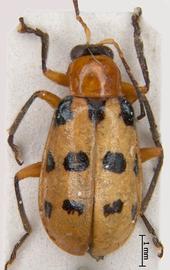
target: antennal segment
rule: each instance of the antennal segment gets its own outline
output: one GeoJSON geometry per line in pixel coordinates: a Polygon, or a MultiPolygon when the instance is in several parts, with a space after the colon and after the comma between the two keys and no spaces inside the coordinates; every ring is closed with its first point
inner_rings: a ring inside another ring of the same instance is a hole
{"type": "Polygon", "coordinates": [[[76,16],[79,16],[80,14],[78,3],[78,0],[73,0],[73,2],[75,10],[76,16]]]}
{"type": "Polygon", "coordinates": [[[76,19],[80,22],[84,29],[86,37],[86,40],[87,44],[90,44],[91,36],[91,32],[87,25],[86,24],[81,17],[80,14],[78,3],[78,0],[73,0],[73,4],[75,9],[76,17],[76,19]]]}

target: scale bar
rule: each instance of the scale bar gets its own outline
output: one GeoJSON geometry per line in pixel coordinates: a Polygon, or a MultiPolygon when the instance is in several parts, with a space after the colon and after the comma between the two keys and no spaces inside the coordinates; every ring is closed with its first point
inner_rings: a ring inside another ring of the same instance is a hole
{"type": "Polygon", "coordinates": [[[141,238],[141,265],[140,263],[139,267],[146,267],[146,265],[144,265],[144,239],[145,235],[139,235],[141,238]]]}

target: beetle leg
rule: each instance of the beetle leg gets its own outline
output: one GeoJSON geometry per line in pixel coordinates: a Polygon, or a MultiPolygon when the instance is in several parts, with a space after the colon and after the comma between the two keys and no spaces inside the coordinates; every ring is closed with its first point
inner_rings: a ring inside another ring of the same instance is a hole
{"type": "MultiPolygon", "coordinates": [[[[136,8],[133,13],[132,16],[132,22],[134,29],[134,42],[139,63],[141,67],[147,90],[149,90],[150,82],[148,69],[146,61],[144,54],[144,49],[143,42],[141,38],[141,32],[139,24],[139,20],[142,13],[142,12],[141,8],[136,8]]],[[[163,148],[159,157],[157,165],[147,193],[144,198],[142,204],[142,212],[144,213],[152,196],[153,193],[158,180],[159,175],[163,162],[163,148]]],[[[161,142],[160,141],[159,134],[157,130],[157,126],[155,122],[154,116],[149,103],[145,95],[143,95],[143,102],[148,119],[152,136],[154,142],[157,147],[162,148],[161,142]]]]}
{"type": "MultiPolygon", "coordinates": [[[[153,237],[152,239],[154,244],[158,249],[158,256],[161,258],[163,255],[163,246],[159,240],[152,226],[143,213],[146,209],[151,198],[157,183],[159,175],[163,162],[163,151],[162,146],[160,141],[156,123],[150,106],[148,101],[146,97],[144,95],[143,100],[148,119],[150,125],[150,129],[152,134],[153,141],[155,142],[156,148],[144,149],[139,150],[141,154],[141,158],[143,162],[157,156],[158,157],[158,162],[152,179],[148,190],[142,202],[142,210],[141,208],[142,213],[141,216],[149,232],[153,237]]],[[[146,59],[144,55],[144,49],[143,42],[141,38],[141,32],[139,24],[139,19],[141,15],[142,12],[140,8],[136,8],[138,9],[135,9],[132,15],[132,22],[134,29],[134,42],[138,59],[139,61],[145,82],[147,91],[149,90],[150,82],[148,69],[146,59]]]]}
{"type": "Polygon", "coordinates": [[[154,171],[154,175],[153,176],[147,192],[142,202],[142,207],[141,207],[143,214],[147,208],[148,205],[155,189],[156,185],[158,181],[159,174],[163,163],[163,150],[160,146],[161,152],[160,150],[160,154],[159,156],[157,165],[154,171]]]}
{"type": "Polygon", "coordinates": [[[18,27],[18,32],[23,33],[29,33],[34,34],[39,37],[40,37],[42,45],[42,49],[41,53],[42,59],[42,68],[43,72],[47,70],[46,64],[48,52],[49,42],[49,38],[48,34],[43,32],[39,29],[38,28],[34,29],[30,27],[29,27],[25,24],[24,19],[22,16],[21,18],[19,18],[20,25],[18,27]]]}
{"type": "Polygon", "coordinates": [[[162,148],[160,147],[154,147],[152,148],[141,148],[140,151],[140,157],[142,162],[144,162],[154,158],[159,157],[162,153],[162,148]]]}
{"type": "Polygon", "coordinates": [[[138,84],[138,83],[135,78],[126,59],[125,58],[124,54],[118,43],[112,38],[113,39],[106,39],[99,42],[98,44],[104,45],[107,44],[112,44],[116,49],[121,60],[128,75],[133,85],[136,92],[137,97],[139,101],[140,107],[140,115],[136,118],[139,120],[140,120],[145,117],[144,103],[143,100],[144,95],[142,93],[138,84]]]}
{"type": "Polygon", "coordinates": [[[46,101],[48,104],[52,106],[52,108],[57,108],[58,105],[60,101],[60,98],[53,94],[47,91],[41,90],[43,91],[38,91],[33,94],[28,100],[22,108],[20,112],[18,114],[12,125],[9,130],[9,133],[8,142],[14,153],[15,157],[16,160],[19,165],[22,165],[23,161],[20,160],[20,155],[18,147],[13,143],[13,141],[15,133],[23,118],[27,112],[32,103],[37,97],[42,99],[46,101]]]}
{"type": "Polygon", "coordinates": [[[144,148],[140,149],[140,157],[142,162],[144,162],[156,157],[158,158],[158,162],[155,171],[154,169],[154,174],[153,176],[147,192],[143,200],[142,201],[142,207],[141,207],[143,214],[147,208],[148,205],[153,193],[157,183],[159,175],[159,173],[161,169],[163,158],[163,151],[162,147],[154,147],[152,148],[144,148]]]}
{"type": "Polygon", "coordinates": [[[44,75],[49,79],[57,83],[58,84],[65,86],[69,86],[69,82],[68,78],[65,74],[58,72],[48,69],[45,72],[44,70],[44,75]]]}
{"type": "Polygon", "coordinates": [[[25,211],[22,198],[21,195],[19,185],[19,181],[26,178],[31,177],[39,177],[40,175],[41,167],[42,163],[40,162],[38,162],[20,170],[21,171],[17,172],[14,178],[14,182],[15,190],[17,201],[19,211],[23,226],[26,233],[23,235],[15,245],[13,249],[9,259],[6,263],[5,266],[5,270],[7,270],[9,265],[11,265],[15,259],[18,250],[29,235],[30,235],[31,231],[31,226],[29,222],[26,214],[25,211]]]}
{"type": "Polygon", "coordinates": [[[48,34],[43,32],[39,29],[38,28],[34,29],[30,27],[29,27],[25,24],[24,19],[22,16],[20,19],[19,17],[20,24],[18,28],[18,32],[23,33],[29,33],[34,34],[39,37],[40,37],[42,46],[41,57],[42,55],[42,70],[45,76],[59,84],[65,86],[69,86],[68,79],[66,74],[62,73],[56,71],[48,70],[46,64],[48,53],[49,42],[49,38],[48,34]]]}
{"type": "Polygon", "coordinates": [[[158,257],[160,257],[160,259],[163,255],[163,251],[164,249],[162,243],[160,242],[154,229],[144,214],[141,214],[141,217],[145,225],[149,232],[152,236],[152,239],[154,244],[158,250],[158,257]]]}
{"type": "Polygon", "coordinates": [[[157,165],[154,171],[154,175],[153,176],[147,192],[142,202],[142,209],[141,207],[143,214],[147,208],[148,205],[155,189],[156,185],[158,181],[159,175],[163,162],[163,150],[160,146],[159,149],[161,149],[157,164],[157,165]]]}
{"type": "Polygon", "coordinates": [[[149,90],[150,82],[149,74],[147,64],[146,59],[144,55],[144,47],[143,42],[141,38],[141,30],[139,24],[139,20],[142,13],[141,7],[140,9],[139,7],[135,9],[132,15],[132,24],[134,28],[134,42],[136,50],[137,55],[139,62],[145,82],[147,90],[147,91],[149,90]]]}
{"type": "MultiPolygon", "coordinates": [[[[150,82],[148,69],[146,61],[144,54],[144,49],[143,42],[141,38],[141,32],[139,24],[139,20],[142,13],[141,8],[136,8],[133,13],[132,16],[132,22],[134,29],[134,42],[138,59],[141,67],[146,86],[146,89],[149,90],[150,82]]],[[[155,143],[156,147],[162,148],[162,147],[157,129],[157,125],[156,125],[153,113],[149,103],[145,95],[143,95],[142,100],[143,98],[143,102],[149,123],[150,127],[150,129],[154,143],[155,143]]],[[[147,193],[142,203],[142,212],[144,213],[152,196],[153,193],[158,180],[159,175],[163,162],[163,148],[159,157],[157,165],[147,193]]]]}
{"type": "MultiPolygon", "coordinates": [[[[138,98],[134,87],[133,85],[127,82],[122,82],[121,85],[122,94],[126,97],[127,100],[131,103],[135,102],[138,98]]],[[[147,90],[145,86],[141,87],[139,87],[142,93],[145,94],[146,94],[147,90]]]]}

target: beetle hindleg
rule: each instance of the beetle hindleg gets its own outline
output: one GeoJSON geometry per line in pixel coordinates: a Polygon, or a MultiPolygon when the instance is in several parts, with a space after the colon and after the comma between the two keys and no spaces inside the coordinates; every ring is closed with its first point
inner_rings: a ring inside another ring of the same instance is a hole
{"type": "Polygon", "coordinates": [[[15,154],[15,158],[16,160],[19,165],[22,165],[23,162],[22,161],[21,162],[19,157],[20,155],[18,147],[13,143],[14,136],[17,129],[25,115],[32,103],[37,97],[42,99],[44,100],[54,108],[58,108],[57,107],[60,101],[60,98],[53,94],[47,91],[37,91],[31,96],[22,108],[20,112],[18,114],[12,125],[9,130],[9,133],[8,142],[14,153],[15,154]]]}
{"type": "Polygon", "coordinates": [[[31,177],[39,177],[40,175],[41,167],[42,163],[40,162],[33,164],[25,168],[20,170],[15,176],[14,180],[15,190],[17,201],[19,211],[23,226],[26,233],[23,235],[15,245],[12,252],[10,257],[8,261],[6,262],[5,266],[5,270],[7,270],[9,265],[14,261],[16,257],[17,251],[21,246],[28,236],[30,235],[31,231],[31,226],[29,222],[26,214],[25,211],[19,187],[19,181],[26,178],[31,177]]]}
{"type": "Polygon", "coordinates": [[[142,218],[144,223],[150,234],[151,234],[153,238],[152,237],[153,242],[156,247],[157,249],[158,247],[158,257],[160,257],[160,259],[163,255],[163,249],[164,249],[162,244],[159,240],[154,229],[144,214],[141,214],[141,218],[142,218]]]}
{"type": "Polygon", "coordinates": [[[42,58],[42,70],[45,76],[59,84],[64,85],[62,86],[67,86],[69,85],[67,76],[63,73],[58,72],[56,71],[48,70],[46,64],[48,53],[49,42],[49,38],[48,34],[43,32],[39,29],[38,28],[34,29],[26,25],[22,16],[20,19],[19,17],[20,24],[18,28],[18,31],[21,33],[29,33],[34,34],[39,37],[40,37],[42,46],[41,54],[42,58]]]}
{"type": "MultiPolygon", "coordinates": [[[[126,97],[127,100],[131,103],[135,102],[138,98],[134,87],[133,85],[127,82],[122,82],[121,85],[122,94],[126,97]]],[[[147,90],[145,86],[141,87],[140,88],[141,92],[144,94],[146,94],[147,90]]]]}
{"type": "Polygon", "coordinates": [[[162,148],[160,147],[154,147],[150,148],[141,148],[140,151],[140,157],[142,162],[144,162],[152,159],[155,158],[159,157],[162,153],[162,148]]]}

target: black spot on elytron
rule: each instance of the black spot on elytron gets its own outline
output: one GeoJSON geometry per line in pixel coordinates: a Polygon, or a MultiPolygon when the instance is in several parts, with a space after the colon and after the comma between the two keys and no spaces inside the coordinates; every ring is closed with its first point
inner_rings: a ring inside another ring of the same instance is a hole
{"type": "Polygon", "coordinates": [[[72,96],[68,96],[64,98],[60,103],[57,110],[56,111],[56,123],[59,125],[63,125],[68,121],[72,119],[73,119],[73,112],[71,110],[71,106],[73,98],[72,96]]]}
{"type": "Polygon", "coordinates": [[[104,157],[103,160],[103,165],[104,169],[112,172],[117,173],[119,174],[124,172],[126,168],[126,161],[123,154],[121,153],[113,153],[109,151],[108,151],[104,157]]]}
{"type": "Polygon", "coordinates": [[[138,175],[139,171],[138,157],[138,155],[136,154],[134,162],[134,168],[133,169],[136,176],[138,175]]]}
{"type": "Polygon", "coordinates": [[[76,153],[74,152],[69,152],[65,158],[63,164],[66,171],[70,171],[77,172],[85,171],[88,168],[89,164],[89,159],[87,155],[87,154],[82,151],[76,153]]]}
{"type": "Polygon", "coordinates": [[[119,97],[119,101],[121,109],[121,115],[126,125],[128,126],[131,125],[129,126],[133,125],[134,121],[134,112],[133,108],[129,102],[123,97],[119,97]]]}
{"type": "Polygon", "coordinates": [[[91,99],[88,98],[87,100],[88,104],[88,109],[89,107],[88,111],[89,117],[92,122],[96,124],[103,120],[105,116],[105,111],[104,113],[105,107],[105,100],[91,99]]]}
{"type": "Polygon", "coordinates": [[[62,208],[66,211],[67,211],[68,214],[74,214],[74,212],[77,212],[79,216],[80,215],[83,214],[84,208],[84,204],[83,204],[79,202],[73,201],[75,200],[69,200],[67,199],[63,201],[63,205],[62,208]]]}
{"type": "Polygon", "coordinates": [[[52,204],[50,202],[46,201],[44,203],[45,216],[48,218],[52,217],[51,216],[52,210],[52,204]]]}
{"type": "Polygon", "coordinates": [[[136,219],[137,211],[138,207],[137,203],[136,203],[132,205],[131,212],[132,221],[135,221],[136,219]]]}
{"type": "Polygon", "coordinates": [[[121,212],[123,208],[123,203],[119,198],[116,202],[115,200],[112,204],[106,204],[103,208],[105,218],[106,217],[110,215],[111,214],[117,213],[121,213],[121,212]]]}
{"type": "Polygon", "coordinates": [[[49,172],[55,169],[55,162],[51,152],[49,151],[47,155],[47,156],[46,171],[49,172]]]}

